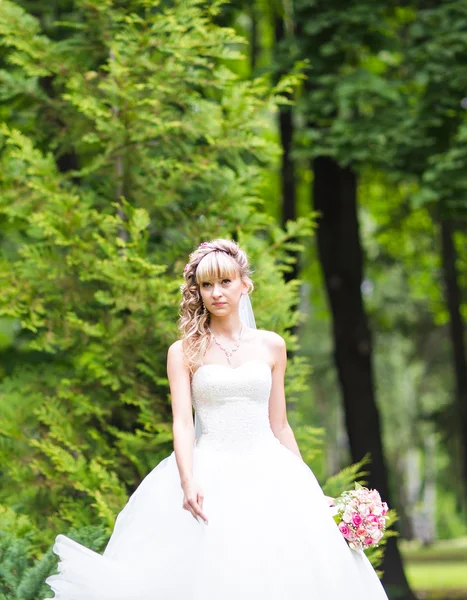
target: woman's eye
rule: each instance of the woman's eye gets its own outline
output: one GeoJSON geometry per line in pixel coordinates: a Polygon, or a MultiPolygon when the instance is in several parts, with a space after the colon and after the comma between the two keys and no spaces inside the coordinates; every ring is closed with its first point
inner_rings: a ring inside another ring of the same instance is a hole
{"type": "MultiPolygon", "coordinates": [[[[206,288],[210,287],[213,284],[210,282],[202,282],[201,287],[206,288]]],[[[228,284],[232,281],[229,279],[224,279],[220,282],[223,284],[228,284]]]]}

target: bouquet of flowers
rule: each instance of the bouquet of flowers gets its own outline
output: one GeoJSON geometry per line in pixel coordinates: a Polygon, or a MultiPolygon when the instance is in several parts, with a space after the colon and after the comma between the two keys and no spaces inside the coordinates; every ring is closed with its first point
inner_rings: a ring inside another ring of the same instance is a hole
{"type": "Polygon", "coordinates": [[[334,518],[340,531],[353,550],[364,550],[372,546],[377,546],[384,534],[386,526],[388,507],[387,503],[382,501],[378,491],[368,489],[355,482],[355,489],[343,492],[335,501],[334,518]]]}

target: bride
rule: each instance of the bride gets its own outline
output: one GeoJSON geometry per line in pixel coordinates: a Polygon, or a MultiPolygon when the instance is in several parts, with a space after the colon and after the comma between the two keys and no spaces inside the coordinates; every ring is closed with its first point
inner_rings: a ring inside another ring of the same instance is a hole
{"type": "Polygon", "coordinates": [[[179,325],[181,336],[168,350],[167,367],[172,401],[174,450],[147,475],[116,519],[113,533],[102,556],[60,533],[55,540],[54,551],[60,558],[57,573],[46,580],[60,600],[270,600],[357,600],[364,596],[370,600],[388,600],[383,587],[364,553],[349,548],[330,514],[328,502],[310,468],[304,463],[287,418],[284,391],[286,348],[283,338],[274,332],[255,329],[248,297],[253,288],[246,253],[233,241],[221,239],[202,243],[191,255],[185,269],[179,325]]]}

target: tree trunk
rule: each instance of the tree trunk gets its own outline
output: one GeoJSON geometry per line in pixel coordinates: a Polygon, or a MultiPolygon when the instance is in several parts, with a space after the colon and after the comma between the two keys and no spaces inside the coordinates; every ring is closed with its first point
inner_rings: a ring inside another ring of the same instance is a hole
{"type": "MultiPolygon", "coordinates": [[[[294,131],[292,106],[288,105],[279,106],[279,131],[282,150],[281,163],[281,222],[284,229],[287,221],[296,219],[296,188],[295,167],[291,155],[294,131]]],[[[274,22],[275,42],[278,59],[280,62],[281,46],[285,37],[285,26],[283,17],[275,13],[274,22]]],[[[285,279],[289,281],[298,277],[298,253],[292,253],[295,260],[292,266],[292,271],[284,273],[285,279]]],[[[277,77],[278,79],[283,75],[283,71],[279,70],[277,77]]]]}
{"type": "Polygon", "coordinates": [[[441,231],[442,261],[445,290],[446,302],[450,317],[450,330],[456,385],[456,394],[459,434],[462,450],[462,467],[464,490],[467,490],[467,367],[464,325],[461,313],[461,292],[459,287],[456,263],[457,255],[453,240],[453,225],[450,219],[441,218],[441,231]]]}
{"type": "Polygon", "coordinates": [[[423,518],[424,525],[422,542],[426,545],[432,544],[436,538],[436,441],[434,433],[432,432],[426,436],[424,441],[425,449],[425,477],[423,499],[423,518]]]}
{"type": "MultiPolygon", "coordinates": [[[[405,490],[406,508],[403,515],[407,525],[407,531],[405,531],[403,526],[404,520],[400,518],[401,528],[401,532],[404,538],[409,539],[413,539],[419,537],[418,532],[418,525],[419,519],[417,507],[419,504],[422,486],[422,477],[420,465],[420,449],[413,447],[407,450],[405,458],[405,485],[401,486],[405,490]]],[[[403,496],[399,501],[399,505],[403,502],[403,496]]]]}
{"type": "MultiPolygon", "coordinates": [[[[388,475],[383,454],[379,415],[375,400],[372,366],[372,349],[371,336],[362,300],[361,289],[363,274],[363,256],[360,242],[357,212],[357,187],[356,176],[352,169],[340,167],[331,157],[318,157],[313,162],[314,178],[313,189],[314,209],[320,212],[317,234],[318,250],[333,321],[334,354],[343,400],[347,431],[353,460],[357,461],[363,458],[367,453],[371,454],[369,486],[378,489],[383,499],[389,500],[388,475]]],[[[401,558],[395,537],[388,538],[383,568],[384,572],[383,583],[393,599],[414,600],[404,573],[401,558]]]]}
{"type": "Polygon", "coordinates": [[[253,0],[250,5],[251,30],[250,45],[250,64],[251,72],[254,76],[258,60],[259,50],[259,42],[258,19],[258,13],[256,5],[255,0],[253,0]]]}
{"type": "Polygon", "coordinates": [[[292,143],[293,137],[293,118],[291,106],[282,106],[279,112],[279,123],[281,144],[283,151],[281,165],[282,212],[282,223],[284,227],[287,221],[296,219],[296,197],[295,174],[294,164],[291,158],[292,143]]]}

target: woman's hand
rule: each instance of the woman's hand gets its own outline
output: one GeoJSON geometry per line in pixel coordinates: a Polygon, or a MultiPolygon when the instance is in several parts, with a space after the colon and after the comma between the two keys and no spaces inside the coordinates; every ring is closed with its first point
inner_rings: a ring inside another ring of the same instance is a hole
{"type": "Polygon", "coordinates": [[[184,492],[183,507],[184,509],[189,511],[197,521],[200,516],[207,525],[208,521],[207,518],[203,511],[203,503],[204,497],[202,489],[196,481],[191,480],[181,486],[184,492]]]}
{"type": "Polygon", "coordinates": [[[331,507],[335,506],[335,499],[329,496],[325,496],[328,503],[328,506],[331,507]]]}

